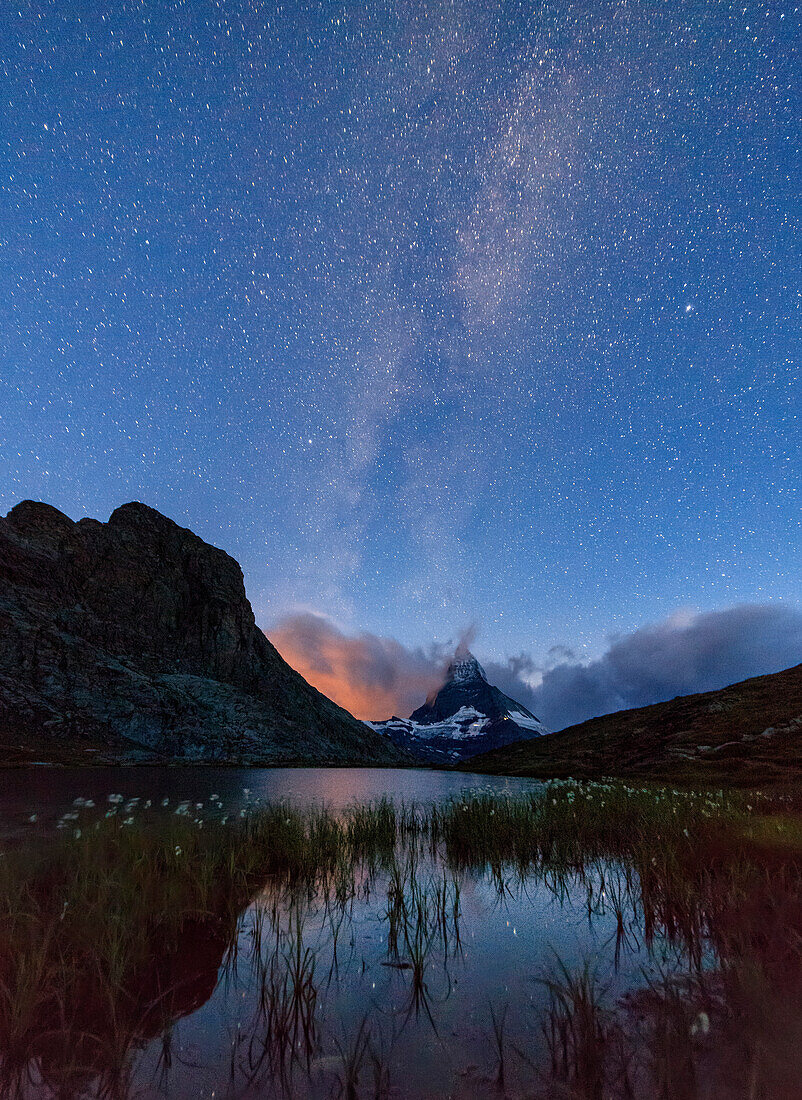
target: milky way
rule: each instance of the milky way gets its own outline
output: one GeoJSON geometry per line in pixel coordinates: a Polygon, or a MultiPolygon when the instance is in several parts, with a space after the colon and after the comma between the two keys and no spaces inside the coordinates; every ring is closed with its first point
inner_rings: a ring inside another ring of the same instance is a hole
{"type": "Polygon", "coordinates": [[[0,507],[29,496],[103,519],[122,501],[141,498],[238,557],[261,625],[309,611],[415,646],[444,641],[471,620],[480,626],[480,650],[494,659],[564,644],[592,656],[607,636],[691,607],[704,611],[747,601],[798,600],[800,559],[800,186],[799,9],[792,4],[492,2],[267,4],[45,1],[5,6],[0,21],[3,68],[0,166],[0,507]]]}

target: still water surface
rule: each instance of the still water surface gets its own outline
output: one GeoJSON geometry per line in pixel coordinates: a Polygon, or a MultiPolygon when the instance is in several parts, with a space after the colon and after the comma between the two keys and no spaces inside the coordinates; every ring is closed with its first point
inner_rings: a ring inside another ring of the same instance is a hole
{"type": "MultiPolygon", "coordinates": [[[[237,905],[235,922],[225,929],[193,913],[179,942],[165,953],[159,941],[159,913],[150,914],[134,981],[90,1024],[98,1004],[80,1005],[81,983],[26,1022],[0,1000],[0,1070],[10,1066],[15,1096],[29,1100],[77,1100],[92,1096],[113,1098],[286,1097],[526,1097],[559,1095],[543,1070],[564,1041],[547,1024],[556,1003],[547,981],[566,972],[592,974],[607,1007],[634,1003],[650,983],[705,970],[713,960],[704,921],[691,900],[688,928],[680,927],[662,883],[652,884],[647,914],[639,870],[610,859],[490,863],[463,866],[430,846],[402,843],[392,861],[358,865],[351,879],[294,888],[270,874],[237,905]]],[[[17,845],[27,830],[44,847],[115,808],[135,830],[140,812],[172,814],[181,803],[199,820],[208,812],[237,816],[260,800],[340,810],[387,796],[405,803],[467,802],[478,795],[512,796],[544,788],[533,781],[420,770],[171,768],[31,769],[0,773],[0,815],[8,844],[17,845]],[[71,810],[76,798],[95,805],[71,810]]],[[[681,1026],[681,1048],[708,1017],[695,1006],[681,1026]]],[[[569,1037],[573,1058],[584,1058],[601,1044],[592,1025],[589,1043],[569,1037]]],[[[632,1095],[653,1096],[653,1082],[638,1081],[632,1095]]],[[[58,940],[63,910],[45,932],[58,940]]],[[[619,1095],[594,1089],[592,1080],[582,1083],[595,1098],[619,1095]]],[[[720,1095],[694,1086],[688,1097],[720,1095]]]]}
{"type": "Polygon", "coordinates": [[[0,829],[6,831],[27,823],[32,811],[37,812],[39,825],[53,824],[76,798],[89,798],[99,804],[114,793],[159,805],[166,797],[172,806],[183,800],[207,803],[211,794],[217,794],[227,807],[236,812],[258,800],[288,800],[298,806],[327,806],[335,811],[357,802],[370,802],[386,796],[403,801],[430,802],[467,793],[528,791],[541,785],[534,780],[486,776],[421,769],[174,767],[105,767],[91,768],[41,766],[0,770],[0,829]]]}

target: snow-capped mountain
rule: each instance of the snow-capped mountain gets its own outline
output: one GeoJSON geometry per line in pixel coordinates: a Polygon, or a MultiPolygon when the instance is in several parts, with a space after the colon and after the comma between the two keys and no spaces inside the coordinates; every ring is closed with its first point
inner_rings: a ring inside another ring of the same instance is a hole
{"type": "Polygon", "coordinates": [[[455,762],[516,741],[548,733],[546,727],[528,709],[488,683],[485,672],[474,656],[467,650],[458,650],[448,668],[444,684],[406,720],[395,716],[386,721],[368,723],[376,730],[385,734],[396,744],[427,760],[455,762]]]}

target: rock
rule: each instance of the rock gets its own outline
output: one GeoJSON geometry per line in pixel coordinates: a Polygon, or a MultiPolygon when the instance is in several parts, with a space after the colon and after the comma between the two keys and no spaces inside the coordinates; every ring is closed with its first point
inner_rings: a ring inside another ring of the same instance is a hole
{"type": "Polygon", "coordinates": [[[286,664],[255,623],[238,564],[231,557],[142,503],[129,503],[115,510],[106,524],[88,518],[74,522],[50,505],[24,500],[0,521],[0,750],[7,761],[48,758],[73,761],[92,751],[92,763],[113,760],[171,759],[247,763],[394,763],[404,756],[378,734],[324,697],[286,664]]]}

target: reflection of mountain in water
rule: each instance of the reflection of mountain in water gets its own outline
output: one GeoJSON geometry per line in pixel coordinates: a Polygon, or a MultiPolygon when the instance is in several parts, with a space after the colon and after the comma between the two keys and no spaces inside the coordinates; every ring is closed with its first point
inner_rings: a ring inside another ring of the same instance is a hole
{"type": "MultiPolygon", "coordinates": [[[[156,917],[150,927],[135,929],[138,946],[135,957],[127,957],[130,943],[120,943],[125,969],[119,976],[103,966],[103,953],[82,960],[58,958],[58,925],[52,944],[45,938],[38,946],[45,953],[50,946],[56,957],[45,955],[41,962],[52,968],[49,981],[37,988],[35,972],[23,976],[29,987],[15,995],[32,1007],[22,1027],[13,1006],[3,997],[0,1012],[0,1096],[15,1097],[20,1078],[41,1079],[42,1095],[62,1098],[89,1095],[114,1095],[125,1082],[133,1053],[153,1038],[168,1033],[175,1021],[196,1011],[214,994],[225,953],[233,941],[236,925],[215,917],[189,916],[181,922],[180,936],[167,935],[156,917]]],[[[0,975],[13,983],[20,959],[9,956],[14,947],[2,937],[0,944],[0,975]]],[[[98,935],[121,932],[113,929],[98,929],[98,935]]]]}
{"type": "MultiPolygon", "coordinates": [[[[11,860],[3,886],[0,932],[0,1097],[17,1100],[210,1095],[330,1098],[357,1066],[363,1084],[375,1082],[414,1097],[453,1092],[477,1059],[477,1019],[489,1034],[488,997],[504,982],[508,1095],[531,1095],[532,1064],[552,1002],[533,1000],[530,976],[552,956],[545,929],[559,925],[568,981],[590,951],[626,996],[605,1006],[597,989],[600,1028],[592,1032],[607,1100],[654,1097],[667,1080],[665,1095],[692,1096],[702,1073],[717,1100],[753,1095],[797,1100],[802,1026],[802,972],[796,931],[802,919],[802,861],[793,843],[776,844],[776,823],[761,840],[725,839],[720,830],[665,852],[665,840],[624,833],[605,842],[601,850],[620,854],[610,860],[563,835],[536,828],[525,836],[496,825],[508,800],[500,799],[463,832],[457,827],[468,807],[459,802],[434,854],[431,824],[447,813],[441,806],[417,839],[382,806],[353,811],[340,844],[333,819],[275,811],[261,834],[248,875],[212,861],[200,842],[184,868],[170,859],[173,843],[138,849],[119,827],[110,877],[98,874],[83,895],[89,909],[72,913],[75,877],[93,875],[88,855],[102,856],[104,848],[11,860]],[[176,1023],[211,1000],[215,1005],[195,1018],[195,1051],[189,1059],[176,1023]],[[676,970],[644,987],[644,976],[665,967],[666,945],[676,954],[676,970]],[[619,1092],[621,1065],[638,1067],[629,1082],[644,1086],[619,1092]],[[208,882],[192,898],[182,893],[198,877],[208,882]]],[[[544,1095],[565,1095],[577,1054],[568,1039],[552,1082],[544,1053],[544,1095]]],[[[489,1060],[471,1082],[473,1096],[498,1097],[497,1070],[489,1060]]],[[[568,1027],[545,1033],[571,1037],[568,1027]]],[[[534,823],[530,798],[521,800],[534,823]]]]}

